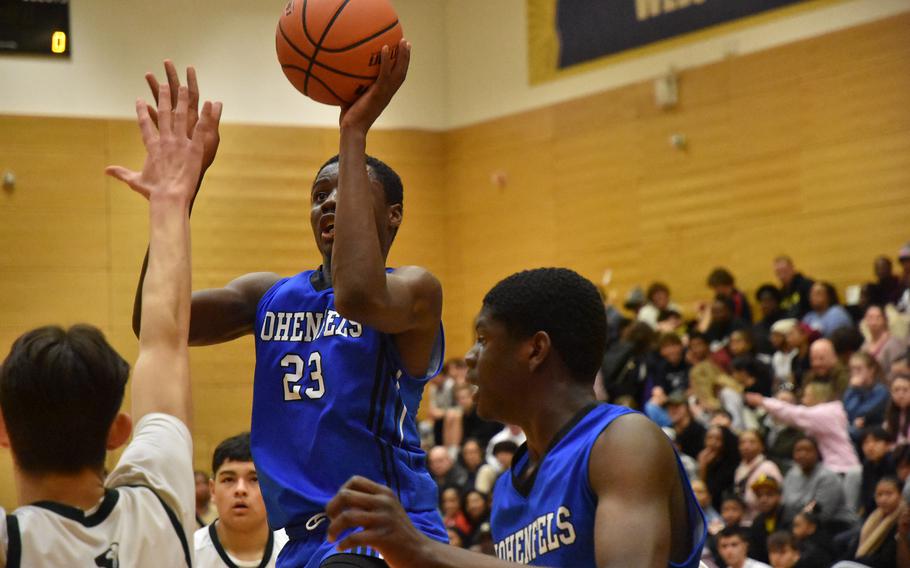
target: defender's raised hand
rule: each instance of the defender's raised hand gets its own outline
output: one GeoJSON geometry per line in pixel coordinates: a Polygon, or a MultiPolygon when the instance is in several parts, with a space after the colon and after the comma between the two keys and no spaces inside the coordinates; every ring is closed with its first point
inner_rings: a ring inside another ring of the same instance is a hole
{"type": "Polygon", "coordinates": [[[191,200],[195,192],[202,165],[204,150],[203,139],[215,131],[222,104],[206,102],[198,119],[188,135],[189,93],[187,87],[179,87],[176,99],[176,106],[172,107],[171,88],[167,85],[160,85],[158,95],[158,130],[152,120],[149,107],[144,101],[138,100],[136,106],[139,127],[147,153],[143,168],[139,173],[120,166],[111,166],[106,169],[107,174],[126,183],[134,190],[150,199],[154,196],[165,196],[184,197],[191,200]]]}
{"type": "MultiPolygon", "coordinates": [[[[186,72],[187,86],[189,96],[187,114],[187,135],[190,136],[198,120],[199,115],[198,108],[200,98],[196,71],[193,66],[188,66],[186,72]]],[[[215,124],[214,129],[206,134],[202,141],[203,147],[202,174],[204,174],[214,161],[220,141],[219,129],[221,114],[221,109],[219,105],[214,111],[215,124]]],[[[167,82],[170,88],[171,108],[175,109],[177,105],[177,96],[180,85],[180,79],[174,64],[170,59],[164,61],[164,65],[167,82]]],[[[154,73],[148,72],[144,75],[157,105],[159,99],[160,84],[154,73]]],[[[158,114],[154,108],[149,108],[149,114],[154,124],[158,125],[158,114]]]]}

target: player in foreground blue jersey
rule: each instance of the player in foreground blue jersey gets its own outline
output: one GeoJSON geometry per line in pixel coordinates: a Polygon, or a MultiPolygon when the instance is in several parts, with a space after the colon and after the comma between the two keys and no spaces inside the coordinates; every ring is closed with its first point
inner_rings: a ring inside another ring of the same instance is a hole
{"type": "Polygon", "coordinates": [[[413,528],[392,491],[360,476],[351,479],[328,505],[330,539],[337,539],[339,549],[362,546],[376,547],[393,568],[503,568],[519,564],[571,568],[698,566],[706,533],[704,519],[681,465],[664,433],[647,418],[626,408],[596,402],[591,388],[604,351],[606,325],[601,301],[595,285],[567,269],[539,269],[515,274],[496,285],[486,296],[476,323],[476,342],[468,354],[469,378],[477,387],[477,410],[482,417],[520,425],[529,439],[513,460],[511,470],[499,478],[494,490],[491,526],[498,559],[432,542],[413,528]]]}
{"type": "MultiPolygon", "coordinates": [[[[290,540],[279,556],[278,567],[385,567],[377,552],[366,546],[341,555],[326,538],[325,506],[348,477],[361,475],[386,485],[404,505],[412,522],[429,538],[448,540],[437,505],[437,487],[427,471],[416,425],[416,413],[425,382],[440,370],[443,354],[441,321],[442,293],[438,279],[421,267],[386,268],[385,262],[402,219],[402,182],[392,168],[365,154],[367,132],[406,78],[411,45],[401,42],[396,60],[390,60],[388,47],[383,50],[379,80],[351,106],[341,110],[339,155],[320,168],[310,190],[311,226],[323,262],[320,267],[286,278],[268,272],[241,276],[223,288],[194,292],[189,342],[195,346],[219,343],[252,333],[256,341],[256,360],[251,431],[252,451],[271,528],[285,528],[290,540]]],[[[165,65],[171,85],[179,82],[172,64],[165,65]]]]}

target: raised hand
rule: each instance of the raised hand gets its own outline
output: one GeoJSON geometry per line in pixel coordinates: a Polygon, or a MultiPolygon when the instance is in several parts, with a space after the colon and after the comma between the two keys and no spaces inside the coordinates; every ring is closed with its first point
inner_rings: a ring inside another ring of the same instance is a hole
{"type": "Polygon", "coordinates": [[[168,85],[160,85],[158,92],[158,126],[156,130],[148,104],[138,99],[136,106],[139,127],[147,154],[142,170],[138,172],[119,166],[110,166],[105,170],[107,174],[125,183],[148,199],[172,197],[185,199],[191,201],[195,192],[201,170],[204,151],[202,140],[216,129],[217,119],[221,110],[221,104],[206,102],[203,106],[202,111],[192,130],[188,132],[189,110],[189,93],[187,87],[178,87],[176,99],[176,104],[173,108],[171,90],[168,85]]]}
{"type": "MultiPolygon", "coordinates": [[[[196,72],[193,66],[188,66],[186,72],[187,84],[189,96],[187,114],[187,135],[190,136],[198,120],[199,91],[196,72]]],[[[204,147],[201,175],[205,173],[214,161],[220,141],[219,129],[221,114],[220,104],[215,110],[214,121],[214,129],[208,131],[202,141],[204,147]]],[[[177,96],[180,85],[180,79],[174,64],[170,59],[164,61],[165,73],[170,90],[171,110],[175,109],[177,105],[177,96]]],[[[145,77],[156,103],[159,102],[160,83],[153,73],[147,72],[145,77]]],[[[153,123],[158,126],[158,114],[155,109],[150,107],[149,113],[153,123]]]]}
{"type": "Polygon", "coordinates": [[[383,46],[381,53],[381,59],[379,75],[373,85],[351,105],[342,108],[340,116],[340,125],[342,130],[349,129],[354,129],[365,134],[388,105],[405,80],[409,66],[411,46],[406,40],[402,39],[397,46],[397,56],[393,61],[389,46],[383,46]]]}

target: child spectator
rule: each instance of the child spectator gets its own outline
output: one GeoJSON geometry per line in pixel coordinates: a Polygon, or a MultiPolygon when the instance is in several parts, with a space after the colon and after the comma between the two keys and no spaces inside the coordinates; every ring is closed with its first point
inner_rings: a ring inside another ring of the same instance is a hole
{"type": "Polygon", "coordinates": [[[892,477],[896,475],[896,470],[892,454],[889,450],[892,438],[888,432],[879,426],[866,429],[862,437],[863,469],[860,495],[859,512],[864,519],[875,509],[875,492],[878,482],[885,477],[892,477]]]}
{"type": "Polygon", "coordinates": [[[757,498],[752,488],[753,484],[762,476],[772,478],[778,482],[782,481],[783,477],[778,466],[764,455],[764,443],[758,432],[754,430],[746,430],[739,435],[739,452],[742,460],[735,471],[734,480],[736,493],[743,499],[747,509],[746,518],[751,521],[758,513],[756,508],[757,498]]]}
{"type": "Polygon", "coordinates": [[[880,305],[872,305],[866,310],[863,322],[868,333],[866,340],[862,347],[863,351],[875,357],[882,369],[890,369],[892,362],[907,351],[906,343],[895,337],[889,332],[887,315],[880,305]]]}
{"type": "Polygon", "coordinates": [[[908,436],[910,429],[910,375],[897,375],[892,378],[890,389],[890,398],[885,415],[885,429],[894,436],[896,444],[907,444],[910,440],[908,436]]]}
{"type": "Polygon", "coordinates": [[[860,442],[860,434],[866,428],[882,424],[889,397],[888,389],[880,381],[882,374],[877,361],[869,353],[861,352],[853,355],[849,360],[850,385],[844,395],[843,400],[849,423],[849,432],[852,440],[856,443],[860,442]]]}

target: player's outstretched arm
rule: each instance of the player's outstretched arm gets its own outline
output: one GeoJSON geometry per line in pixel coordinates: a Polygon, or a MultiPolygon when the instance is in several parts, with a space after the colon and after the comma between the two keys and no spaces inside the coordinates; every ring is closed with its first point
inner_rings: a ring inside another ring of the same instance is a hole
{"type": "Polygon", "coordinates": [[[189,327],[191,286],[189,210],[201,170],[204,150],[203,139],[216,128],[221,105],[206,102],[191,134],[187,134],[189,95],[187,87],[179,87],[175,107],[172,112],[170,86],[162,85],[159,90],[158,125],[156,129],[147,105],[144,101],[137,101],[138,122],[147,154],[141,173],[117,166],[109,167],[105,172],[125,183],[149,200],[149,232],[150,238],[148,270],[142,290],[142,319],[139,337],[139,352],[132,378],[132,416],[138,422],[146,413],[161,412],[174,416],[191,426],[191,403],[187,339],[189,327]]]}
{"type": "Polygon", "coordinates": [[[417,330],[428,332],[434,338],[441,315],[442,293],[438,280],[426,270],[418,267],[406,267],[387,275],[385,269],[385,260],[382,249],[380,223],[401,222],[401,207],[388,208],[368,174],[366,159],[366,139],[368,131],[386,107],[405,80],[410,60],[410,44],[403,40],[397,45],[398,55],[393,61],[387,46],[382,50],[379,78],[354,104],[342,110],[340,122],[341,139],[340,143],[339,186],[336,208],[335,235],[332,257],[332,277],[336,306],[342,315],[390,334],[400,334],[417,330]]]}
{"type": "Polygon", "coordinates": [[[361,546],[369,546],[379,550],[391,568],[406,568],[417,566],[424,568],[515,568],[521,565],[433,541],[414,527],[397,498],[389,488],[362,477],[355,476],[349,480],[329,503],[326,510],[329,519],[328,538],[333,542],[338,540],[342,534],[351,529],[362,527],[362,531],[350,535],[337,543],[338,550],[348,550],[361,546]]]}
{"type": "Polygon", "coordinates": [[[681,530],[672,523],[687,523],[685,495],[674,453],[666,437],[653,422],[641,415],[631,414],[620,417],[600,436],[592,449],[589,465],[589,477],[591,486],[598,498],[594,535],[597,566],[601,568],[618,567],[666,568],[670,560],[681,562],[686,559],[693,544],[689,536],[694,532],[681,530]]]}

